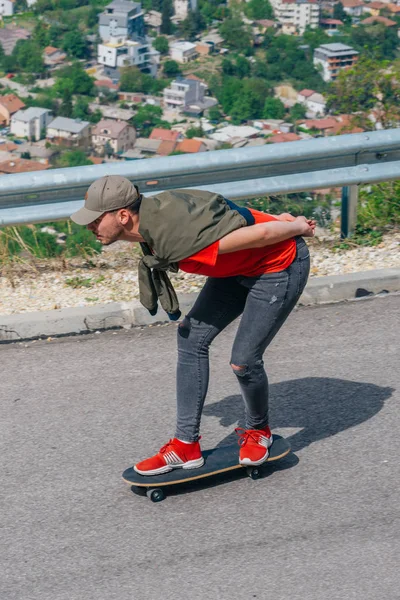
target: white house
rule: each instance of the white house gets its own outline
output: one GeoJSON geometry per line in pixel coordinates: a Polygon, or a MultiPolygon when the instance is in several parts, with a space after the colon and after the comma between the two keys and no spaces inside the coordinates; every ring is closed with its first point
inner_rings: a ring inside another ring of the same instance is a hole
{"type": "Polygon", "coordinates": [[[303,89],[298,93],[297,102],[304,105],[309,113],[313,114],[309,116],[324,116],[326,111],[326,103],[325,99],[321,94],[309,89],[303,89]]]}
{"type": "Polygon", "coordinates": [[[197,0],[174,0],[173,3],[174,11],[174,15],[177,20],[183,20],[187,18],[189,11],[197,11],[197,0]]]}
{"type": "Polygon", "coordinates": [[[142,10],[141,3],[128,0],[115,0],[106,6],[104,11],[99,16],[99,35],[103,41],[107,41],[113,38],[120,38],[121,40],[132,39],[138,39],[145,36],[144,14],[142,10]]]}
{"type": "Polygon", "coordinates": [[[199,80],[185,79],[181,79],[172,81],[170,87],[163,89],[164,104],[165,108],[174,109],[178,111],[183,111],[185,107],[204,101],[204,93],[207,88],[208,87],[199,80]]]}
{"type": "Polygon", "coordinates": [[[179,41],[174,43],[170,44],[169,53],[172,59],[180,63],[186,63],[196,58],[197,54],[196,45],[190,42],[186,41],[179,41]]]}
{"type": "Polygon", "coordinates": [[[77,119],[72,119],[64,117],[57,117],[47,126],[47,138],[54,141],[56,143],[60,143],[72,147],[84,147],[88,146],[90,131],[90,122],[77,119]]]}
{"type": "Polygon", "coordinates": [[[272,0],[271,2],[276,18],[285,30],[296,32],[303,34],[307,27],[314,29],[318,27],[320,15],[320,7],[319,3],[306,0],[272,0]]]}
{"type": "Polygon", "coordinates": [[[103,42],[98,45],[98,63],[104,66],[105,75],[118,81],[120,77],[119,68],[125,66],[137,66],[140,70],[153,76],[157,76],[157,71],[160,60],[160,54],[152,46],[152,38],[146,36],[144,16],[140,3],[129,0],[113,0],[99,16],[99,34],[103,42]]]}
{"type": "Polygon", "coordinates": [[[14,13],[14,1],[12,0],[0,0],[0,15],[3,16],[12,16],[14,13]]]}
{"type": "Polygon", "coordinates": [[[140,41],[127,40],[123,41],[117,41],[113,39],[107,42],[98,45],[98,63],[105,66],[105,74],[113,78],[120,78],[116,72],[120,67],[129,66],[136,66],[141,70],[146,72],[154,76],[157,74],[157,70],[161,54],[153,49],[150,39],[147,38],[140,41]]]}
{"type": "Polygon", "coordinates": [[[10,132],[17,137],[24,138],[31,140],[37,141],[46,135],[46,128],[53,118],[50,110],[43,108],[35,107],[31,107],[25,110],[20,110],[13,115],[10,122],[10,132]]]}

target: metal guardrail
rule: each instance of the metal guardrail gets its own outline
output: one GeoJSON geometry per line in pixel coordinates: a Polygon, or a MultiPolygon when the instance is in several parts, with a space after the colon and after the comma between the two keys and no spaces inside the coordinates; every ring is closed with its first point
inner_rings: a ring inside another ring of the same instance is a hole
{"type": "MultiPolygon", "coordinates": [[[[270,194],[283,194],[332,187],[355,186],[362,184],[396,179],[400,177],[400,129],[378,131],[247,148],[215,151],[196,154],[140,160],[9,175],[0,178],[0,226],[65,219],[82,205],[85,192],[93,181],[106,174],[117,174],[125,176],[138,185],[144,196],[164,190],[176,188],[195,188],[219,192],[231,199],[252,198],[270,194]]],[[[344,204],[349,230],[357,196],[353,187],[344,204]]]]}

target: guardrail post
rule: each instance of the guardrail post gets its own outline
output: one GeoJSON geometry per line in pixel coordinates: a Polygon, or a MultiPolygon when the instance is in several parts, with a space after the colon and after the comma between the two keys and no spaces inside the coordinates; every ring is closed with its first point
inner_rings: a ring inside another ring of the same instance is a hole
{"type": "Polygon", "coordinates": [[[351,236],[354,232],[356,224],[357,218],[358,189],[358,185],[353,185],[349,186],[342,187],[341,219],[341,239],[346,238],[351,236]]]}

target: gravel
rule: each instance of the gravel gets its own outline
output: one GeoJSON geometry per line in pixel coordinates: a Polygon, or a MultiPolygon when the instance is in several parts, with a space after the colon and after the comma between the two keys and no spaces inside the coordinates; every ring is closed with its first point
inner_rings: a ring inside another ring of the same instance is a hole
{"type": "MultiPolygon", "coordinates": [[[[90,262],[77,259],[66,261],[31,261],[10,267],[4,266],[0,272],[0,315],[92,305],[102,303],[129,301],[138,297],[137,264],[139,257],[136,245],[120,242],[108,248],[90,262]]],[[[377,269],[400,267],[400,233],[391,233],[384,236],[382,243],[374,247],[355,246],[350,249],[342,249],[336,248],[332,237],[321,232],[320,236],[309,241],[311,256],[311,277],[342,274],[377,269]]],[[[205,277],[180,272],[171,276],[176,290],[181,293],[199,292],[204,282],[205,277]]]]}

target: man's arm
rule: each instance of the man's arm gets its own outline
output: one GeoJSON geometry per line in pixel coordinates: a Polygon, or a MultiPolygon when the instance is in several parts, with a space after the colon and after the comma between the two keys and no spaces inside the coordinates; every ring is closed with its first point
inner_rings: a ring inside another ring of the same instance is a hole
{"type": "Polygon", "coordinates": [[[271,221],[267,222],[240,228],[230,233],[219,240],[219,254],[223,254],[247,249],[256,248],[272,245],[299,235],[307,237],[313,237],[315,228],[315,222],[302,217],[298,217],[293,221],[271,221]]]}

